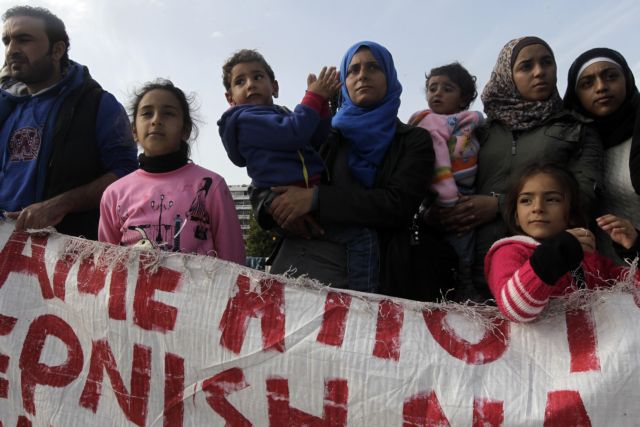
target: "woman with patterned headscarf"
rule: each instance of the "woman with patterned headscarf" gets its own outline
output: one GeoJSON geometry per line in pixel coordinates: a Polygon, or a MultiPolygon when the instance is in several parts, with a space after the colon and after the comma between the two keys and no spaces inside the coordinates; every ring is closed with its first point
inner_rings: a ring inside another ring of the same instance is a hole
{"type": "MultiPolygon", "coordinates": [[[[617,51],[606,48],[595,48],[582,53],[571,65],[568,75],[568,84],[564,99],[565,107],[592,119],[593,125],[601,137],[605,152],[601,213],[610,213],[628,218],[638,227],[640,222],[640,94],[636,86],[634,76],[624,57],[617,51]]],[[[600,251],[620,262],[608,241],[608,237],[599,233],[599,241],[607,242],[598,246],[600,251]]]]}
{"type": "MultiPolygon", "coordinates": [[[[426,184],[433,175],[434,155],[428,131],[402,124],[397,118],[402,88],[397,76],[392,57],[386,48],[374,42],[364,41],[355,44],[345,53],[340,66],[341,92],[341,104],[332,121],[333,131],[319,151],[327,166],[328,177],[318,186],[310,189],[290,186],[273,188],[279,194],[266,209],[258,194],[252,194],[252,202],[257,209],[259,222],[263,227],[275,223],[293,232],[300,232],[294,225],[310,212],[319,224],[344,225],[361,225],[375,230],[378,238],[380,275],[378,292],[399,297],[420,298],[412,268],[411,233],[413,218],[425,196],[426,184]]],[[[273,261],[271,272],[308,276],[335,287],[346,287],[345,250],[321,239],[288,236],[284,239],[273,261]]],[[[424,259],[423,264],[436,261],[424,259]]]]}
{"type": "Polygon", "coordinates": [[[537,37],[524,37],[509,41],[502,49],[490,78],[481,95],[488,121],[481,138],[481,147],[478,160],[477,195],[466,197],[441,220],[446,225],[461,232],[475,228],[477,232],[476,253],[472,289],[460,289],[461,297],[478,301],[486,299],[489,295],[484,276],[483,257],[495,241],[507,235],[507,229],[502,216],[502,200],[510,181],[528,164],[535,161],[556,163],[571,170],[579,181],[585,212],[589,212],[595,201],[595,190],[600,181],[602,148],[598,135],[577,116],[565,111],[556,87],[557,75],[556,61],[552,50],[545,41],[537,37]]]}

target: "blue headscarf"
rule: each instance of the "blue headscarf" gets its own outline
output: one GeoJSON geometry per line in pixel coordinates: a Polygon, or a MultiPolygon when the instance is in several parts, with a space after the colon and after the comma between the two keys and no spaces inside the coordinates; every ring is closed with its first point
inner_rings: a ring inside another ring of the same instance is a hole
{"type": "Polygon", "coordinates": [[[374,42],[368,41],[363,41],[355,44],[347,51],[342,60],[340,68],[342,103],[340,108],[332,120],[332,126],[340,131],[350,143],[348,159],[348,165],[354,177],[366,187],[371,188],[375,181],[376,173],[395,135],[397,124],[397,116],[400,104],[400,95],[402,91],[402,86],[398,80],[392,56],[386,48],[374,42]],[[354,104],[349,97],[347,88],[345,83],[348,69],[354,55],[362,47],[367,47],[371,52],[385,73],[387,86],[387,91],[384,97],[378,104],[371,107],[360,107],[354,104]]]}

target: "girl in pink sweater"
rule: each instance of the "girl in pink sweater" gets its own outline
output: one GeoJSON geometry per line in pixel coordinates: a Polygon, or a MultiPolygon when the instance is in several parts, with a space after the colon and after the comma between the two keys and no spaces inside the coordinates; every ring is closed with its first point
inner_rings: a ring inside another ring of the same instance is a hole
{"type": "Polygon", "coordinates": [[[110,185],[103,194],[100,207],[99,240],[127,246],[133,245],[170,251],[211,255],[240,264],[245,264],[245,251],[239,222],[233,201],[226,183],[220,175],[192,163],[189,158],[190,152],[189,140],[195,128],[191,115],[190,101],[182,91],[167,80],[159,80],[145,85],[135,97],[132,107],[133,133],[143,152],[139,157],[140,168],[110,185]]]}
{"type": "MultiPolygon", "coordinates": [[[[578,183],[570,172],[555,165],[533,164],[526,168],[505,198],[505,219],[511,230],[519,235],[499,240],[493,244],[485,259],[485,274],[491,291],[501,312],[509,319],[516,322],[528,322],[536,319],[551,297],[563,295],[583,287],[592,288],[611,285],[611,279],[620,280],[627,269],[616,264],[596,251],[594,234],[586,228],[579,227],[583,222],[580,208],[578,183]]],[[[611,237],[619,257],[634,259],[638,254],[638,233],[630,221],[611,215],[605,215],[597,219],[598,226],[611,237]]],[[[636,280],[640,279],[640,274],[636,274],[636,280]]]]}

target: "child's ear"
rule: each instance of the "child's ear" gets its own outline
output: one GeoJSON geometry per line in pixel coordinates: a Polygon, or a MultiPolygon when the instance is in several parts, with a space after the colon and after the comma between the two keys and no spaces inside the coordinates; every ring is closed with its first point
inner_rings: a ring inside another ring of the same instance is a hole
{"type": "Polygon", "coordinates": [[[231,93],[229,92],[225,92],[225,97],[230,106],[234,106],[236,105],[234,101],[231,93]]]}
{"type": "Polygon", "coordinates": [[[278,98],[279,89],[279,85],[277,80],[274,80],[273,85],[273,92],[272,94],[274,98],[278,98]]]}

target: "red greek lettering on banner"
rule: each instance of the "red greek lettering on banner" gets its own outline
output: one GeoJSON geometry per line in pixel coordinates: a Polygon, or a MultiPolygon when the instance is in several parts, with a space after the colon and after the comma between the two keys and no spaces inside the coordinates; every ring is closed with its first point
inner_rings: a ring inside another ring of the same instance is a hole
{"type": "Polygon", "coordinates": [[[226,399],[231,394],[249,387],[245,380],[243,371],[238,368],[231,368],[216,375],[204,381],[202,389],[211,408],[226,421],[226,425],[237,427],[248,427],[253,424],[247,419],[226,399]]]}
{"type": "Polygon", "coordinates": [[[421,392],[405,400],[403,407],[403,427],[422,426],[441,426],[439,427],[451,426],[443,411],[440,404],[435,391],[421,392]]]}
{"type": "Polygon", "coordinates": [[[461,337],[456,333],[446,320],[447,312],[440,310],[423,310],[423,316],[430,333],[439,345],[452,356],[468,364],[475,365],[481,365],[490,363],[499,359],[505,352],[508,346],[510,329],[509,321],[502,319],[494,319],[492,328],[487,328],[482,337],[477,343],[472,343],[461,337]]]}
{"type": "Polygon", "coordinates": [[[137,281],[133,304],[134,316],[134,323],[143,329],[164,332],[170,331],[174,328],[178,312],[177,308],[153,299],[156,291],[173,292],[176,290],[182,277],[180,272],[159,266],[153,274],[145,267],[146,255],[141,255],[137,281]]]}
{"type": "Polygon", "coordinates": [[[219,328],[221,332],[220,345],[239,355],[243,345],[250,317],[260,318],[264,350],[272,349],[284,353],[285,322],[284,299],[284,284],[274,279],[268,278],[262,279],[256,287],[256,291],[251,291],[249,277],[239,274],[236,281],[235,295],[228,300],[227,305],[220,321],[219,328]]]}
{"type": "Polygon", "coordinates": [[[35,388],[38,384],[61,388],[69,384],[77,378],[82,369],[84,358],[80,342],[71,326],[57,316],[47,314],[34,319],[30,325],[24,341],[19,363],[19,367],[21,371],[21,382],[23,405],[26,412],[32,415],[37,414],[34,401],[35,388]],[[67,359],[62,365],[50,366],[39,362],[48,336],[57,337],[67,348],[67,359]]]}
{"type": "Polygon", "coordinates": [[[374,356],[385,359],[390,359],[398,361],[400,357],[401,340],[400,336],[404,319],[404,311],[401,305],[394,303],[389,300],[384,300],[379,302],[376,332],[376,340],[373,352],[374,356]]]}
{"type": "Polygon", "coordinates": [[[111,272],[110,288],[108,306],[109,318],[116,320],[126,320],[126,290],[128,271],[126,265],[119,261],[113,268],[111,272]]]}
{"type": "MultiPolygon", "coordinates": [[[[10,334],[15,326],[17,319],[9,316],[1,315],[0,313],[0,336],[6,336],[10,334]]],[[[8,396],[9,384],[8,380],[4,378],[0,378],[0,398],[7,398],[8,396]]],[[[0,373],[4,373],[7,371],[10,359],[11,358],[7,355],[0,353],[0,373]]]]}
{"type": "Polygon", "coordinates": [[[267,396],[268,402],[269,424],[273,426],[289,426],[293,427],[312,426],[330,426],[334,427],[345,426],[347,421],[348,384],[346,379],[325,379],[324,386],[323,413],[321,418],[289,406],[290,399],[288,383],[288,379],[277,377],[267,379],[267,396]]]}
{"type": "Polygon", "coordinates": [[[164,401],[164,418],[163,427],[181,427],[183,424],[184,410],[183,395],[185,376],[184,359],[177,355],[168,352],[165,356],[165,378],[164,401]]]}
{"type": "Polygon", "coordinates": [[[591,422],[580,395],[577,391],[570,390],[550,391],[547,396],[547,402],[545,412],[544,427],[591,427],[591,422]]]}
{"type": "Polygon", "coordinates": [[[600,371],[600,362],[597,353],[597,339],[595,327],[595,323],[591,310],[586,311],[581,309],[566,311],[567,336],[571,359],[571,373],[593,371],[600,371]]]}
{"type": "Polygon", "coordinates": [[[147,415],[151,373],[151,348],[134,343],[132,366],[124,368],[127,372],[131,372],[130,385],[130,393],[126,388],[115,359],[108,342],[104,340],[92,342],[92,350],[89,371],[86,382],[79,401],[81,406],[96,413],[102,391],[103,373],[107,373],[117,401],[127,419],[138,425],[143,426],[147,415]]]}
{"type": "Polygon", "coordinates": [[[352,298],[348,294],[332,291],[327,293],[324,310],[322,324],[316,340],[317,342],[332,346],[338,347],[342,346],[346,329],[346,323],[352,298]]]}
{"type": "Polygon", "coordinates": [[[46,266],[44,259],[45,250],[48,240],[48,235],[31,235],[24,232],[13,232],[0,253],[0,289],[4,285],[10,273],[15,272],[37,277],[40,286],[43,299],[52,299],[54,295],[47,273],[46,266]],[[25,247],[26,243],[29,238],[31,239],[31,256],[26,256],[22,254],[25,247]]]}
{"type": "Polygon", "coordinates": [[[504,421],[504,405],[503,401],[498,401],[482,398],[474,398],[473,415],[473,427],[499,427],[503,425],[504,421]]]}

